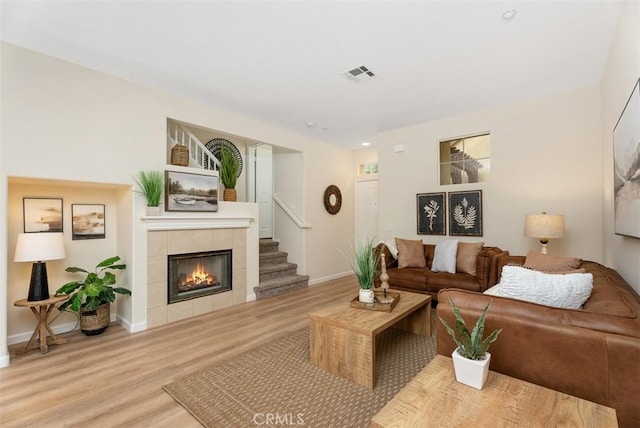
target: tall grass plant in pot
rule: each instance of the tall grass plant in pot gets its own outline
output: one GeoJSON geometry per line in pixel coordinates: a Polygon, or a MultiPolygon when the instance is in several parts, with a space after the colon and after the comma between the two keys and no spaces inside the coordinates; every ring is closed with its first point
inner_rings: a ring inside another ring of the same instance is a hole
{"type": "Polygon", "coordinates": [[[237,201],[237,192],[235,188],[237,183],[239,167],[239,161],[234,155],[231,149],[227,145],[222,145],[220,152],[220,171],[219,173],[221,181],[225,187],[223,194],[223,200],[228,201],[237,201]]]}
{"type": "Polygon", "coordinates": [[[487,304],[478,320],[470,332],[458,308],[450,298],[451,307],[456,319],[455,325],[457,330],[452,329],[442,317],[439,318],[448,333],[453,339],[458,347],[452,352],[452,357],[456,379],[459,382],[477,389],[482,389],[488,377],[488,374],[491,355],[488,351],[490,344],[496,341],[503,328],[495,330],[484,339],[485,317],[491,303],[491,301],[487,304]]]}
{"type": "Polygon", "coordinates": [[[356,277],[360,287],[359,296],[359,301],[365,303],[373,303],[375,298],[373,289],[374,279],[377,273],[379,262],[379,257],[374,251],[375,246],[373,238],[365,241],[356,243],[353,252],[352,268],[356,277]]]}
{"type": "Polygon", "coordinates": [[[134,178],[135,181],[138,187],[137,194],[144,196],[147,202],[147,215],[160,215],[160,204],[163,195],[165,184],[164,173],[161,171],[140,171],[134,178]]]}

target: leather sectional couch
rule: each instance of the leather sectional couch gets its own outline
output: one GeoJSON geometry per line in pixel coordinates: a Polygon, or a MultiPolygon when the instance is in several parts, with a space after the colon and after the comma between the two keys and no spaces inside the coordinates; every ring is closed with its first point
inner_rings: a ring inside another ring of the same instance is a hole
{"type": "MultiPolygon", "coordinates": [[[[497,282],[497,264],[500,257],[509,254],[499,248],[482,246],[476,256],[474,269],[470,269],[471,274],[459,270],[455,273],[443,272],[435,272],[431,271],[436,246],[432,244],[422,244],[425,267],[407,267],[399,268],[398,259],[394,258],[386,245],[382,243],[376,247],[376,252],[384,252],[389,279],[388,284],[392,289],[429,294],[436,300],[439,290],[451,288],[482,292],[497,282]]],[[[375,287],[380,285],[379,277],[375,277],[375,287]]]]}
{"type": "MultiPolygon", "coordinates": [[[[621,427],[640,427],[640,297],[616,271],[594,262],[582,261],[578,267],[593,275],[593,288],[590,296],[581,309],[563,309],[505,297],[492,296],[472,290],[448,289],[439,291],[437,314],[453,325],[454,319],[450,299],[458,306],[467,323],[474,323],[488,302],[493,301],[486,317],[486,331],[503,328],[500,338],[491,345],[491,370],[614,408],[621,427]]],[[[455,346],[441,322],[437,321],[438,354],[450,356],[455,346]]],[[[502,266],[512,263],[523,265],[526,257],[502,255],[497,266],[497,273],[502,272],[502,266]]]]}

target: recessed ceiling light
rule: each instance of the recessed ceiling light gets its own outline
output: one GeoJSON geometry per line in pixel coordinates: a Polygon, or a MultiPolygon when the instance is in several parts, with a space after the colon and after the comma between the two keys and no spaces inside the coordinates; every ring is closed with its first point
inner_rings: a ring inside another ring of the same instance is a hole
{"type": "Polygon", "coordinates": [[[506,21],[510,21],[514,19],[517,13],[517,11],[513,9],[503,12],[502,19],[506,21]]]}
{"type": "Polygon", "coordinates": [[[371,143],[369,142],[362,142],[361,145],[364,146],[370,146],[371,143]]]}
{"type": "Polygon", "coordinates": [[[306,127],[310,129],[315,128],[316,124],[316,123],[312,121],[308,121],[307,123],[306,121],[306,127]]]}

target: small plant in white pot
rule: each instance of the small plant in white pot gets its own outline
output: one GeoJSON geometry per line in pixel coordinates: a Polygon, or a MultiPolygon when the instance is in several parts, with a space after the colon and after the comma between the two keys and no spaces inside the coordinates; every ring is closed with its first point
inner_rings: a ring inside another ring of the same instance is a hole
{"type": "Polygon", "coordinates": [[[145,197],[147,204],[147,215],[154,216],[160,215],[160,204],[165,186],[164,175],[162,171],[141,171],[133,178],[140,189],[135,192],[145,197]]]}
{"type": "Polygon", "coordinates": [[[496,341],[503,328],[497,329],[483,339],[485,324],[485,317],[491,301],[487,304],[478,320],[471,331],[468,329],[466,324],[453,300],[450,299],[453,312],[456,318],[456,326],[457,334],[447,323],[442,317],[438,317],[458,347],[452,352],[452,357],[457,381],[464,384],[478,389],[482,389],[487,379],[491,355],[488,351],[490,344],[496,341]]]}
{"type": "Polygon", "coordinates": [[[378,263],[379,258],[374,251],[375,245],[373,239],[357,243],[353,251],[353,257],[352,268],[355,274],[360,287],[359,296],[359,301],[365,303],[374,303],[375,296],[373,289],[374,279],[377,273],[378,263]]]}

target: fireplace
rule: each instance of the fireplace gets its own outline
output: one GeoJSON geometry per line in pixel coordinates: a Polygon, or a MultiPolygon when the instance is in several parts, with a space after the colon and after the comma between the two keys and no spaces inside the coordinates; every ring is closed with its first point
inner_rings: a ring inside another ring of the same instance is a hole
{"type": "Polygon", "coordinates": [[[232,249],[213,251],[173,255],[168,255],[168,304],[232,290],[232,249]]]}

